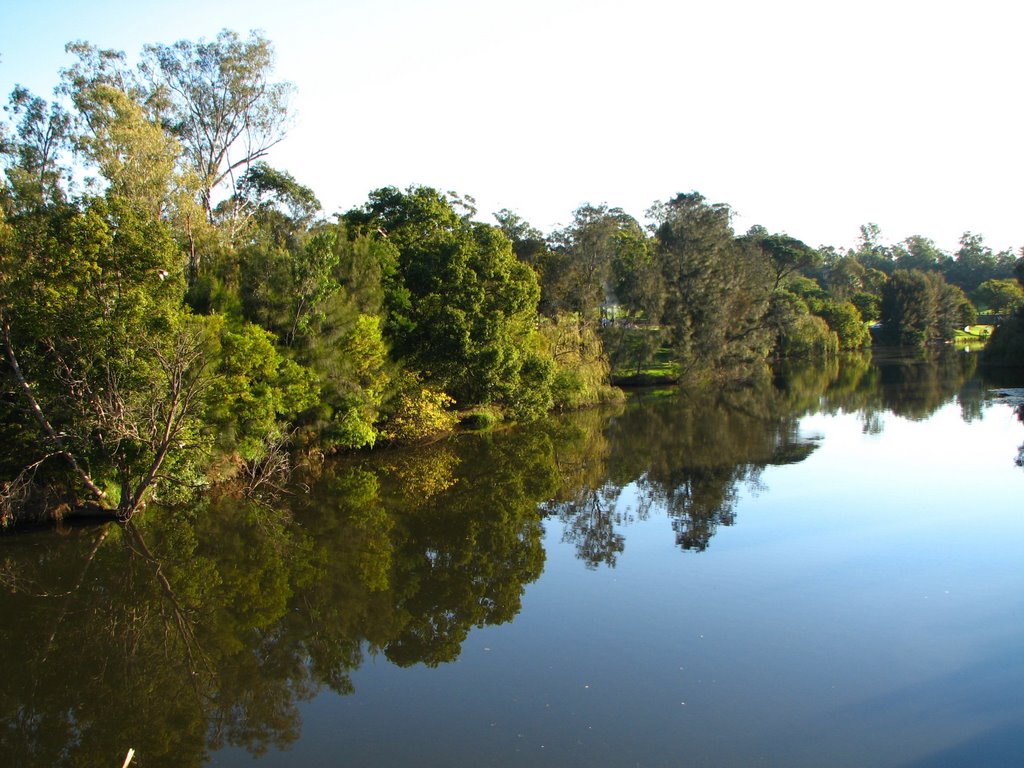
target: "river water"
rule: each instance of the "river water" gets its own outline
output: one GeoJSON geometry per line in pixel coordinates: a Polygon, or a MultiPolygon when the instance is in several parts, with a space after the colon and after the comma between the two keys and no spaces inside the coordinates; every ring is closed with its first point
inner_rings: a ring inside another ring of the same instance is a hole
{"type": "Polygon", "coordinates": [[[700,393],[640,392],[621,408],[573,414],[515,430],[449,440],[413,452],[389,452],[302,468],[302,487],[276,499],[211,498],[188,510],[149,510],[133,525],[17,534],[0,539],[0,766],[120,765],[130,747],[139,766],[896,766],[1020,766],[1024,757],[1024,430],[1006,383],[983,380],[970,356],[954,355],[935,361],[853,359],[824,368],[793,370],[757,386],[700,393]]]}

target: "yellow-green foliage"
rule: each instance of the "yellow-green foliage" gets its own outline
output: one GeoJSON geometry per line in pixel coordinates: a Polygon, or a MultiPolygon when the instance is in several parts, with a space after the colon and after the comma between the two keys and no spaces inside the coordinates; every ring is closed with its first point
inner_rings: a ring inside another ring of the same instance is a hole
{"type": "Polygon", "coordinates": [[[551,388],[554,405],[559,410],[574,409],[620,398],[621,391],[609,385],[610,366],[600,338],[593,327],[577,314],[560,314],[553,319],[545,319],[540,326],[540,334],[546,342],[555,367],[551,388]]]}
{"type": "Polygon", "coordinates": [[[446,393],[423,384],[414,376],[409,376],[409,380],[403,390],[396,396],[391,415],[380,431],[380,436],[384,439],[393,442],[406,444],[420,442],[453,429],[458,421],[458,416],[452,409],[455,403],[454,399],[446,393]]]}
{"type": "Polygon", "coordinates": [[[432,446],[424,446],[415,451],[404,451],[392,453],[389,461],[382,465],[389,477],[395,480],[404,503],[411,509],[419,509],[455,485],[461,461],[456,452],[450,448],[448,443],[439,443],[432,446]]]}
{"type": "Polygon", "coordinates": [[[816,315],[805,314],[794,317],[785,334],[780,338],[779,351],[782,357],[803,358],[821,358],[838,354],[839,340],[837,335],[828,325],[824,319],[816,315]]]}
{"type": "MultiPolygon", "coordinates": [[[[283,422],[296,413],[313,405],[317,394],[315,378],[311,371],[282,356],[274,345],[274,336],[269,332],[252,324],[244,324],[236,330],[222,326],[220,333],[220,357],[218,373],[211,386],[209,396],[210,408],[206,415],[209,424],[217,429],[221,449],[236,452],[245,460],[256,460],[263,456],[268,440],[277,436],[283,422]]],[[[209,323],[220,326],[219,318],[213,318],[209,323]]]]}
{"type": "Polygon", "coordinates": [[[824,318],[828,325],[837,336],[840,348],[845,349],[858,349],[870,344],[870,334],[863,320],[859,311],[853,303],[848,301],[829,300],[821,302],[820,309],[814,313],[824,318]]]}
{"type": "Polygon", "coordinates": [[[335,375],[331,385],[335,391],[336,410],[333,422],[321,436],[321,441],[332,447],[355,448],[372,447],[378,436],[374,425],[384,398],[384,391],[391,379],[387,371],[387,351],[382,336],[380,317],[361,314],[350,331],[342,338],[339,346],[344,361],[343,370],[335,375]]]}

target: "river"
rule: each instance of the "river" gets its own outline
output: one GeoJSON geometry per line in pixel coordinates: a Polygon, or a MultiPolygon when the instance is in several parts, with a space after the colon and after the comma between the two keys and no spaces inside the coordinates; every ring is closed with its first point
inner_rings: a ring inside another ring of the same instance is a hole
{"type": "Polygon", "coordinates": [[[300,467],[289,493],[253,499],[211,497],[188,509],[149,509],[131,524],[18,533],[0,537],[0,766],[118,766],[132,747],[137,766],[570,766],[1019,766],[1024,752],[1024,432],[1015,391],[979,375],[973,357],[953,354],[934,360],[854,358],[824,367],[793,369],[755,386],[701,392],[636,392],[624,406],[556,417],[523,428],[455,438],[413,451],[388,451],[300,467]]]}

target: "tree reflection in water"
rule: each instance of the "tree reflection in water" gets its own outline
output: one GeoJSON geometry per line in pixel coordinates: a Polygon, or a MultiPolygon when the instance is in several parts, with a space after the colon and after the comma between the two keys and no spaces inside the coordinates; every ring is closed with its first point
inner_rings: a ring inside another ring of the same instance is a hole
{"type": "Polygon", "coordinates": [[[813,412],[859,412],[867,430],[881,429],[886,411],[920,419],[956,396],[965,420],[977,418],[988,395],[985,387],[970,383],[974,358],[951,356],[931,363],[896,361],[881,367],[859,357],[826,367],[793,369],[738,389],[636,395],[625,408],[582,412],[508,431],[455,439],[413,452],[386,452],[312,468],[302,480],[312,492],[289,497],[277,508],[232,498],[209,499],[188,510],[151,510],[131,524],[8,536],[0,549],[0,642],[7,651],[0,658],[0,764],[16,766],[109,765],[133,746],[147,766],[200,766],[222,745],[241,746],[255,754],[291,745],[300,735],[299,704],[326,688],[345,695],[354,691],[350,673],[378,653],[400,666],[454,661],[471,629],[510,621],[519,613],[524,588],[544,570],[543,529],[546,521],[556,523],[587,567],[614,566],[626,545],[625,527],[654,514],[668,515],[680,548],[703,552],[719,526],[734,524],[741,488],[757,487],[765,466],[803,461],[817,446],[797,433],[800,417],[813,412]]]}

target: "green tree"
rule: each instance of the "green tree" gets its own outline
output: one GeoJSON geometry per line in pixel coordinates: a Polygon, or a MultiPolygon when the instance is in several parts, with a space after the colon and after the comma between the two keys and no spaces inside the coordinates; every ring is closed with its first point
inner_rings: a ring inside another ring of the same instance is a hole
{"type": "MultiPolygon", "coordinates": [[[[178,146],[117,83],[118,56],[106,56],[82,44],[79,66],[66,74],[63,89],[76,107],[73,138],[79,161],[100,174],[104,194],[89,194],[69,202],[63,188],[40,196],[40,185],[23,183],[29,177],[60,185],[60,174],[39,172],[57,160],[42,160],[34,147],[40,131],[25,130],[8,146],[7,184],[0,192],[6,210],[0,240],[0,322],[9,396],[4,405],[17,446],[4,457],[4,503],[8,509],[53,503],[38,494],[45,489],[73,505],[87,498],[127,519],[155,493],[168,496],[205,483],[216,443],[251,460],[259,459],[268,441],[281,437],[280,419],[308,406],[314,387],[299,367],[282,359],[271,343],[247,326],[227,328],[222,317],[195,317],[184,304],[184,257],[175,229],[180,211],[174,197],[182,186],[173,171],[178,146]],[[211,422],[226,427],[217,440],[208,428],[211,422]],[[244,349],[258,349],[258,362],[245,356],[244,349]]],[[[32,100],[28,120],[38,127],[56,111],[32,100]]]]}
{"type": "Polygon", "coordinates": [[[801,241],[784,234],[770,234],[762,227],[755,226],[751,228],[745,236],[739,239],[741,243],[749,243],[761,249],[769,260],[773,276],[772,290],[778,290],[789,276],[815,270],[822,262],[821,255],[801,241]]]}
{"type": "Polygon", "coordinates": [[[8,105],[3,108],[16,121],[13,138],[0,144],[0,148],[6,156],[5,173],[13,192],[7,201],[24,209],[64,201],[66,194],[65,183],[69,175],[65,155],[70,146],[72,117],[65,109],[30,93],[27,89],[17,85],[10,95],[8,105]]]}
{"type": "Polygon", "coordinates": [[[254,31],[244,40],[235,32],[223,29],[213,41],[179,41],[171,45],[149,45],[145,47],[141,73],[147,89],[147,98],[155,106],[162,122],[182,144],[189,167],[195,171],[199,181],[199,197],[209,217],[214,217],[214,190],[228,183],[233,194],[235,179],[283,139],[289,99],[293,90],[291,83],[270,81],[274,60],[273,44],[261,33],[254,31]]]}
{"type": "Polygon", "coordinates": [[[854,255],[849,254],[832,259],[827,265],[827,272],[826,283],[828,290],[832,295],[841,300],[846,300],[860,292],[865,290],[865,282],[868,270],[864,266],[854,255]]]}
{"type": "Polygon", "coordinates": [[[548,387],[552,363],[542,354],[535,326],[539,290],[533,270],[513,256],[511,244],[500,229],[461,217],[446,197],[427,187],[412,187],[404,192],[394,188],[376,190],[364,208],[345,215],[346,221],[356,232],[381,234],[398,250],[395,276],[385,278],[386,334],[396,356],[408,367],[423,374],[426,382],[453,396],[460,406],[490,403],[506,406],[519,418],[539,414],[550,406],[548,387]]]}
{"type": "Polygon", "coordinates": [[[552,319],[545,318],[540,324],[540,333],[547,346],[547,353],[553,361],[554,365],[551,387],[553,406],[560,410],[570,410],[606,401],[618,399],[622,394],[608,385],[611,364],[605,354],[602,339],[591,324],[586,322],[577,314],[561,314],[552,319]]]}
{"type": "Polygon", "coordinates": [[[1018,281],[1010,279],[990,279],[983,282],[974,293],[976,303],[983,308],[996,313],[1011,313],[1024,305],[1024,289],[1018,281]]]}
{"type": "Polygon", "coordinates": [[[1024,312],[1018,310],[1011,318],[997,327],[983,351],[983,360],[986,365],[1019,369],[1024,366],[1024,312]]]}
{"type": "Polygon", "coordinates": [[[853,294],[850,301],[856,308],[865,322],[872,323],[876,321],[880,318],[881,308],[881,296],[877,294],[864,291],[860,291],[853,294]]]}
{"type": "Polygon", "coordinates": [[[934,294],[934,286],[923,272],[912,270],[897,270],[892,274],[883,294],[881,309],[881,320],[884,326],[886,336],[895,343],[911,346],[921,346],[931,340],[931,332],[935,322],[936,298],[934,294]]]}
{"type": "Polygon", "coordinates": [[[209,333],[181,313],[182,277],[177,252],[165,225],[147,217],[124,199],[90,199],[83,208],[42,211],[15,220],[1,256],[0,308],[6,357],[25,410],[37,423],[37,453],[25,469],[52,458],[63,457],[95,500],[118,505],[121,516],[128,516],[142,503],[166,460],[181,452],[177,447],[197,426],[208,362],[209,333]],[[115,487],[103,489],[105,475],[115,487]]]}
{"type": "Polygon", "coordinates": [[[770,344],[770,335],[764,323],[771,291],[771,279],[763,256],[737,244],[732,232],[729,207],[721,204],[708,204],[698,192],[678,195],[668,203],[655,206],[650,213],[656,223],[657,251],[665,288],[663,323],[668,327],[672,344],[685,374],[707,373],[764,360],[770,344]]]}
{"type": "Polygon", "coordinates": [[[537,273],[543,285],[543,271],[545,263],[550,253],[546,239],[542,232],[524,220],[515,212],[508,209],[503,209],[493,214],[500,228],[512,244],[513,251],[518,259],[530,265],[537,273]]]}
{"type": "Polygon", "coordinates": [[[933,241],[927,238],[915,235],[905,240],[895,258],[897,269],[917,269],[923,271],[945,271],[952,260],[951,256],[937,247],[933,241]]]}
{"type": "Polygon", "coordinates": [[[966,231],[960,239],[960,247],[955,255],[955,260],[949,263],[944,273],[947,281],[962,288],[966,293],[971,294],[984,282],[989,279],[1003,279],[1012,277],[1016,260],[1010,252],[995,253],[984,243],[984,239],[980,236],[966,231]]]}
{"type": "Polygon", "coordinates": [[[916,270],[895,270],[885,287],[882,298],[881,317],[885,337],[892,343],[911,346],[918,346],[952,339],[956,329],[972,322],[974,317],[974,309],[959,286],[949,285],[940,274],[932,272],[927,273],[916,270]]]}
{"type": "Polygon", "coordinates": [[[312,189],[301,184],[288,172],[272,168],[263,161],[252,163],[238,182],[236,195],[252,209],[264,212],[275,211],[295,224],[308,224],[321,209],[321,205],[312,189]]]}
{"type": "Polygon", "coordinates": [[[867,270],[875,269],[889,275],[895,267],[894,259],[895,253],[893,248],[885,245],[881,242],[881,228],[873,222],[860,226],[860,236],[858,245],[850,254],[867,270]]]}
{"type": "Polygon", "coordinates": [[[815,313],[825,319],[831,329],[837,334],[841,349],[858,349],[870,343],[870,335],[858,309],[852,302],[842,302],[834,300],[826,300],[815,313]]]}
{"type": "Polygon", "coordinates": [[[598,205],[584,204],[573,213],[573,223],[553,236],[554,247],[543,287],[547,299],[546,305],[554,309],[579,314],[588,321],[595,322],[609,306],[616,304],[614,266],[622,244],[619,235],[624,234],[634,237],[643,233],[638,223],[619,208],[610,208],[605,204],[598,205]]]}
{"type": "Polygon", "coordinates": [[[956,331],[975,322],[977,317],[977,311],[973,304],[962,289],[958,286],[947,283],[939,273],[929,273],[929,277],[934,286],[937,304],[936,313],[935,339],[945,341],[953,339],[956,331]]]}

